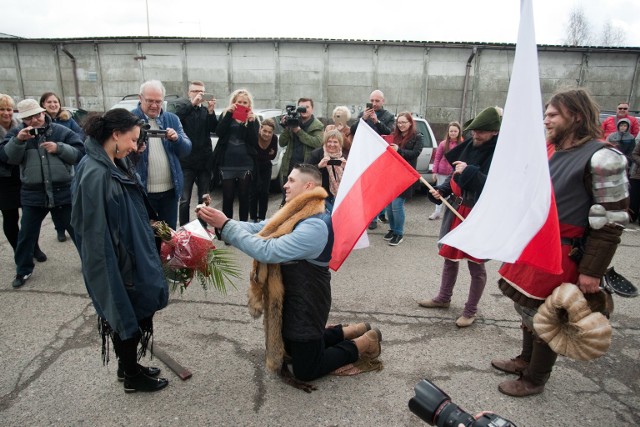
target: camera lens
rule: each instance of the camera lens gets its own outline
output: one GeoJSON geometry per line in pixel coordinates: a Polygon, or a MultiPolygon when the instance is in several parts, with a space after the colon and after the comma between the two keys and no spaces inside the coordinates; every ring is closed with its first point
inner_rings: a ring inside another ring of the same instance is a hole
{"type": "Polygon", "coordinates": [[[471,426],[475,420],[472,416],[453,403],[448,395],[428,380],[424,379],[417,384],[414,389],[415,393],[415,397],[409,400],[409,406],[410,410],[428,424],[440,427],[447,427],[452,426],[456,427],[461,423],[466,426],[471,426]]]}
{"type": "Polygon", "coordinates": [[[435,425],[438,411],[443,404],[450,401],[449,396],[432,383],[427,380],[422,380],[414,387],[415,397],[409,400],[409,407],[412,412],[431,425],[435,425]]]}
{"type": "Polygon", "coordinates": [[[451,402],[446,402],[435,415],[435,425],[439,427],[452,426],[456,427],[460,424],[462,424],[466,427],[472,426],[475,421],[474,417],[464,411],[458,406],[451,402]]]}

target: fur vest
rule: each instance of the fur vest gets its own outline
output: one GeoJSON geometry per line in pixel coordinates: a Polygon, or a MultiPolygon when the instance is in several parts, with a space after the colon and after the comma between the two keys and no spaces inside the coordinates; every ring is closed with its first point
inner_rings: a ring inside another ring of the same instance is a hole
{"type": "MultiPolygon", "coordinates": [[[[250,278],[250,286],[248,292],[248,305],[250,314],[256,319],[264,313],[263,323],[265,332],[266,358],[266,367],[273,372],[279,372],[283,362],[285,350],[282,335],[282,312],[284,296],[284,287],[280,268],[280,264],[265,264],[254,260],[250,278]]],[[[327,192],[321,187],[317,187],[312,190],[299,195],[289,202],[275,214],[257,235],[265,239],[276,238],[291,233],[298,223],[307,218],[325,211],[324,200],[327,196],[327,192]]]]}

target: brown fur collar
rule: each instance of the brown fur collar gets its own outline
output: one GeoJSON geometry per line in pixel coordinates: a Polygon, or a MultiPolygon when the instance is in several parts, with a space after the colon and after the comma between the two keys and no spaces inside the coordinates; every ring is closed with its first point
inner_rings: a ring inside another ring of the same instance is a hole
{"type": "MultiPolygon", "coordinates": [[[[284,294],[284,288],[279,264],[264,264],[254,260],[250,278],[250,286],[248,292],[248,305],[250,314],[256,319],[264,312],[263,324],[265,333],[266,356],[266,364],[268,369],[273,372],[280,372],[284,356],[284,346],[282,338],[282,309],[284,294]]],[[[318,186],[297,196],[278,211],[257,235],[263,238],[276,238],[291,233],[296,225],[301,221],[309,217],[325,211],[324,199],[327,197],[327,193],[322,187],[318,186]]]]}
{"type": "Polygon", "coordinates": [[[58,114],[57,118],[63,121],[67,121],[72,118],[72,116],[70,112],[66,110],[63,110],[61,109],[58,114]]]}

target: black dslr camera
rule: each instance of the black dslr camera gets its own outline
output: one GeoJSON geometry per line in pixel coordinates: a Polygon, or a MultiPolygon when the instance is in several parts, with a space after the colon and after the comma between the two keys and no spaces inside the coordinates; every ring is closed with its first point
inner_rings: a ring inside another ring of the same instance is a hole
{"type": "Polygon", "coordinates": [[[151,129],[149,124],[145,123],[141,127],[140,135],[138,139],[138,148],[140,148],[144,145],[148,145],[149,138],[166,138],[167,131],[158,129],[155,130],[151,129]]]}
{"type": "Polygon", "coordinates": [[[297,107],[294,105],[288,105],[284,108],[286,109],[285,121],[285,125],[292,128],[299,127],[301,122],[301,118],[300,113],[306,113],[306,107],[302,106],[297,107]]]}
{"type": "Polygon", "coordinates": [[[29,130],[29,134],[33,136],[37,136],[45,134],[46,128],[33,128],[29,130]]]}
{"type": "Polygon", "coordinates": [[[514,423],[495,414],[484,414],[477,420],[472,416],[453,403],[448,395],[428,380],[424,379],[415,386],[415,397],[411,398],[409,402],[409,409],[429,425],[440,427],[457,427],[460,423],[467,427],[517,427],[514,423]]]}

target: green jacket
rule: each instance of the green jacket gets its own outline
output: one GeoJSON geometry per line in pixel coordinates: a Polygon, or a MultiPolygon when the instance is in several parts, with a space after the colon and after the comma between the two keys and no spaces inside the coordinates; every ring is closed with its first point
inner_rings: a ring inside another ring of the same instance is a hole
{"type": "Polygon", "coordinates": [[[282,159],[280,171],[280,182],[283,186],[290,172],[290,164],[293,153],[293,144],[298,143],[303,143],[304,161],[308,161],[310,154],[313,150],[322,146],[324,128],[323,124],[312,115],[312,121],[306,128],[306,132],[302,127],[296,135],[288,128],[280,135],[279,144],[282,147],[287,147],[282,159]]]}

